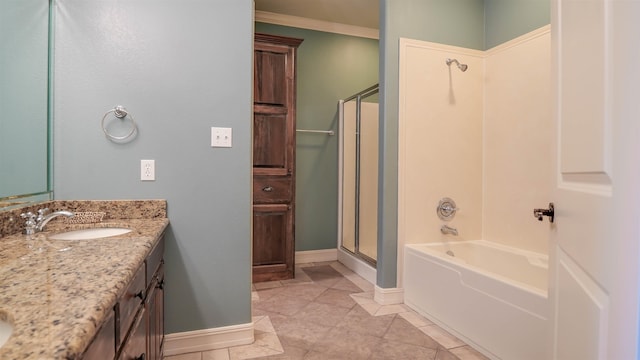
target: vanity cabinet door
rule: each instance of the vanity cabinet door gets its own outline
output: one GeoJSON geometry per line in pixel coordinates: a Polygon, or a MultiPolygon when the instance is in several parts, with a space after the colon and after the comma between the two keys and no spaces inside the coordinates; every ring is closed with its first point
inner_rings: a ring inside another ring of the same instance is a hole
{"type": "Polygon", "coordinates": [[[112,310],[111,314],[101,328],[85,352],[82,358],[85,360],[99,360],[114,359],[115,355],[115,317],[112,310]]]}
{"type": "Polygon", "coordinates": [[[148,293],[146,308],[147,308],[148,326],[148,350],[147,348],[148,359],[153,360],[162,360],[163,354],[164,326],[164,267],[161,265],[153,282],[152,283],[148,293]]]}
{"type": "Polygon", "coordinates": [[[147,338],[147,325],[145,309],[141,307],[140,312],[136,318],[136,322],[125,343],[119,358],[121,360],[144,360],[148,359],[146,342],[147,338]]]}

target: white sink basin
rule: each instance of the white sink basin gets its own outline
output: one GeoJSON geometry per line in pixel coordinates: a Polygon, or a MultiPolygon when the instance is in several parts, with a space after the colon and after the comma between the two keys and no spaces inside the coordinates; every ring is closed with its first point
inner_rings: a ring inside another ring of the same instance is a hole
{"type": "Polygon", "coordinates": [[[8,322],[3,320],[0,320],[0,348],[4,345],[11,335],[13,330],[13,326],[8,322]]]}
{"type": "Polygon", "coordinates": [[[76,230],[55,234],[49,236],[50,239],[59,240],[88,240],[113,236],[125,234],[132,231],[131,229],[123,228],[96,228],[76,230]]]}

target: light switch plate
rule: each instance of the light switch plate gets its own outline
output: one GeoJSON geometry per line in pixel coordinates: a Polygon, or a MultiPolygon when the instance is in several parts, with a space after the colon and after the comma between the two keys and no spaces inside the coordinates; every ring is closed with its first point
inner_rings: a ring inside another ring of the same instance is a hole
{"type": "Polygon", "coordinates": [[[211,147],[232,147],[232,128],[212,127],[211,130],[211,147]]]}

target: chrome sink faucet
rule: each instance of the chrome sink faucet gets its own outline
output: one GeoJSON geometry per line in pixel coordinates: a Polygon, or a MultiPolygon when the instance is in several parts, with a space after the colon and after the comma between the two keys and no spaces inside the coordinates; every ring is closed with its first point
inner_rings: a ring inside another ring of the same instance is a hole
{"type": "Polygon", "coordinates": [[[25,234],[30,235],[42,231],[49,221],[59,216],[64,216],[68,218],[72,218],[75,214],[71,212],[67,211],[57,211],[50,214],[48,208],[38,210],[38,216],[30,212],[24,213],[20,215],[23,219],[26,219],[25,226],[25,234]]]}

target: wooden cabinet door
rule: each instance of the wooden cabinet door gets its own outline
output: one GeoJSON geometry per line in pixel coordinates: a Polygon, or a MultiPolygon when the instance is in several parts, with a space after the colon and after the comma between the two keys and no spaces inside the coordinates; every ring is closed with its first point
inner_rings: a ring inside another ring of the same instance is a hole
{"type": "Polygon", "coordinates": [[[160,265],[156,276],[150,287],[146,304],[148,320],[147,350],[148,360],[162,360],[163,356],[164,322],[164,270],[163,265],[160,265]]]}
{"type": "Polygon", "coordinates": [[[125,342],[119,360],[144,360],[149,358],[146,353],[147,349],[146,345],[147,335],[147,322],[145,309],[141,307],[140,312],[136,318],[137,320],[129,335],[125,342]]]}
{"type": "Polygon", "coordinates": [[[253,210],[253,275],[254,281],[267,281],[288,279],[293,277],[294,265],[293,257],[294,251],[292,239],[293,235],[293,214],[292,210],[288,204],[265,204],[261,205],[254,205],[253,210]]]}
{"type": "Polygon", "coordinates": [[[295,94],[295,63],[296,49],[303,40],[262,34],[256,34],[254,46],[254,108],[253,131],[253,180],[254,198],[253,233],[253,281],[279,280],[293,278],[295,244],[294,235],[295,177],[295,119],[296,109],[295,94]]]}
{"type": "Polygon", "coordinates": [[[83,360],[103,360],[114,359],[115,355],[115,347],[116,343],[115,338],[115,316],[112,312],[95,337],[83,356],[83,360]]]}

